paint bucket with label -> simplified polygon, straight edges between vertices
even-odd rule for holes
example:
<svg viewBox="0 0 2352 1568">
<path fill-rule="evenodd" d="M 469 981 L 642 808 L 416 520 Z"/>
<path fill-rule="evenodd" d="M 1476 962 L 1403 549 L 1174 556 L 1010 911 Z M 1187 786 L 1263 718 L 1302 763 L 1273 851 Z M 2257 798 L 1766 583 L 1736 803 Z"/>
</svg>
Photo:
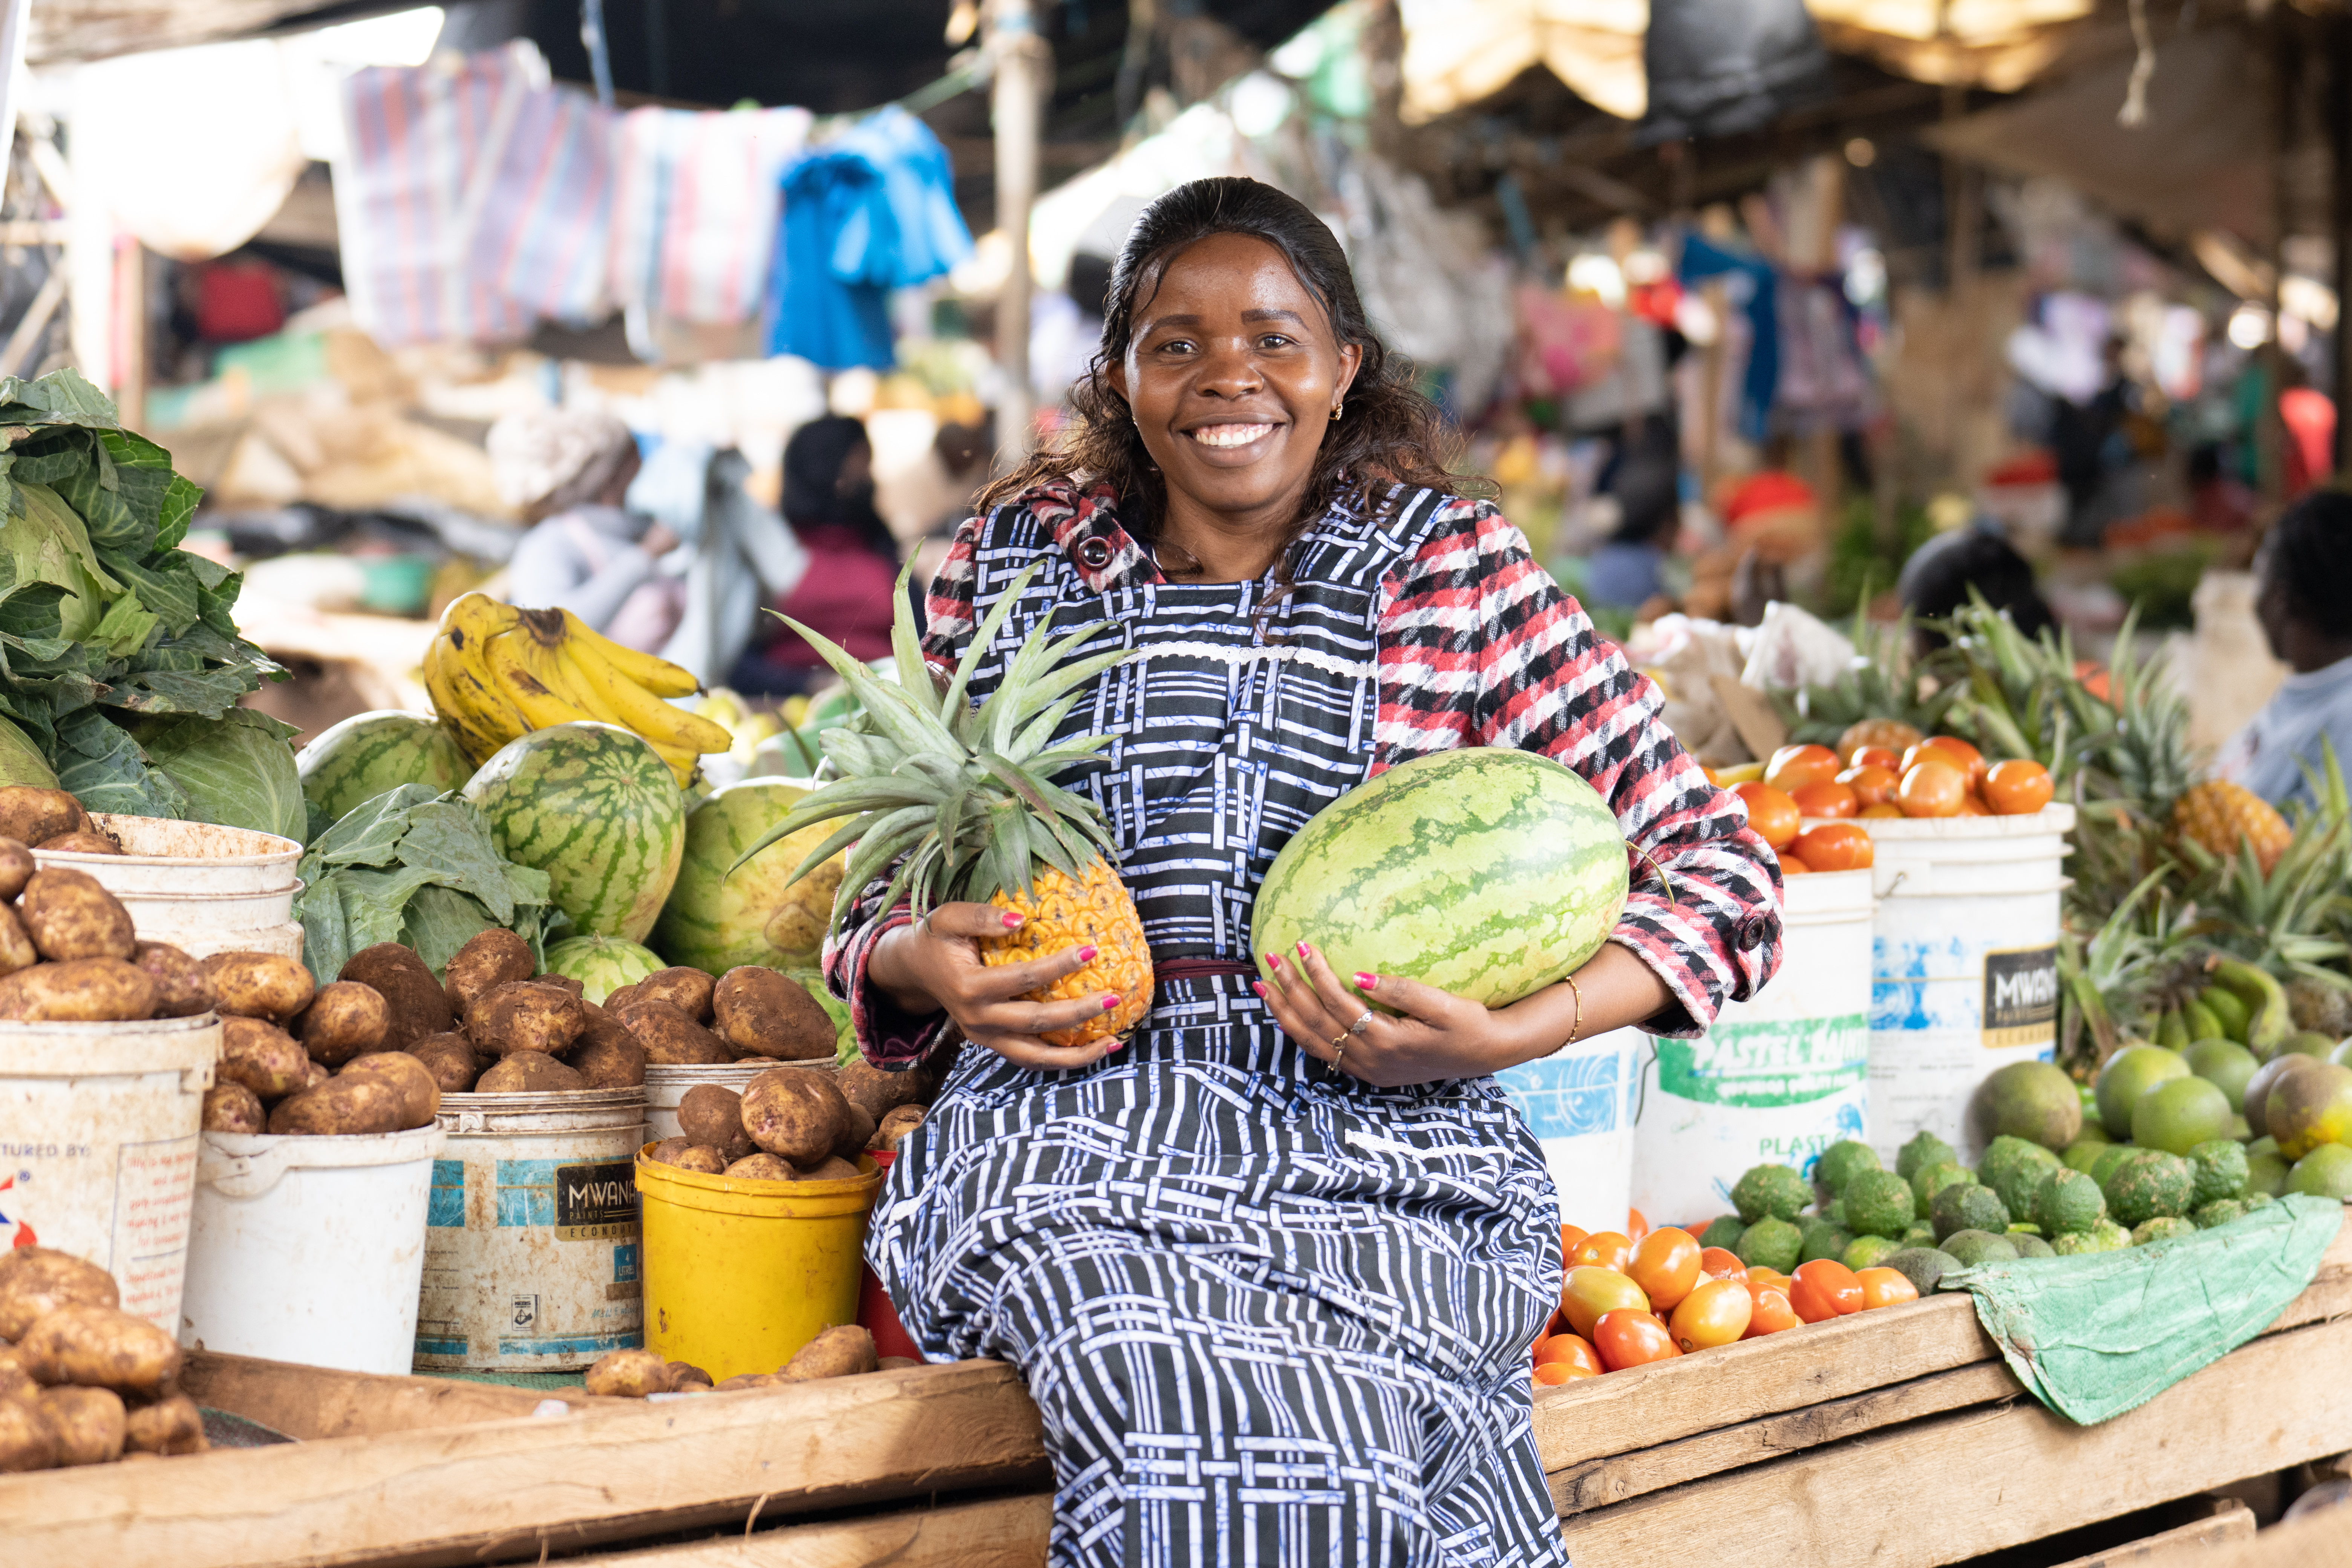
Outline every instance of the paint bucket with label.
<svg viewBox="0 0 2352 1568">
<path fill-rule="evenodd" d="M 645 1090 L 635 1088 L 544 1094 L 444 1095 L 438 1119 L 447 1141 L 434 1163 L 415 1336 L 416 1368 L 560 1372 L 583 1368 L 610 1351 L 641 1345 L 643 1315 L 639 1207 L 632 1164 L 644 1129 Z"/>
<path fill-rule="evenodd" d="M 1653 1223 L 1699 1226 L 1731 1210 L 1730 1189 L 1748 1170 L 1759 1164 L 1786 1164 L 1808 1175 L 1821 1151 L 1841 1139 L 1866 1139 L 1873 924 L 1871 874 L 1857 870 L 1791 877 L 1783 893 L 1783 958 L 1777 975 L 1752 999 L 1726 1002 L 1706 1035 L 1696 1039 L 1658 1038 L 1639 1101 L 1634 1140 L 1633 1202 Z"/>
<path fill-rule="evenodd" d="M 1539 1142 L 1559 1194 L 1561 1222 L 1591 1231 L 1622 1231 L 1628 1224 L 1633 1140 L 1633 1092 L 1637 1080 L 1636 1065 L 1646 1040 L 1638 1031 L 1627 1027 L 1570 1044 L 1549 1057 L 1506 1069 L 1494 1076 Z"/>
<path fill-rule="evenodd" d="M 1874 920 L 1870 1058 L 1870 1142 L 1890 1167 L 1900 1146 L 1923 1129 L 1974 1161 L 1966 1112 L 1974 1089 L 1992 1071 L 2012 1063 L 2054 1057 L 2058 1007 L 2057 952 L 2067 834 L 2074 826 L 2074 807 L 2054 804 L 2029 816 L 1863 820 L 1874 844 L 1874 889 L 1880 901 Z"/>
<path fill-rule="evenodd" d="M 702 1084 L 716 1084 L 740 1095 L 759 1076 L 773 1068 L 783 1068 L 822 1072 L 830 1079 L 837 1070 L 831 1058 L 803 1061 L 790 1061 L 754 1057 L 726 1065 L 680 1065 L 649 1064 L 646 1069 L 646 1121 L 649 1139 L 657 1142 L 682 1135 L 677 1110 L 686 1093 Z"/>
</svg>

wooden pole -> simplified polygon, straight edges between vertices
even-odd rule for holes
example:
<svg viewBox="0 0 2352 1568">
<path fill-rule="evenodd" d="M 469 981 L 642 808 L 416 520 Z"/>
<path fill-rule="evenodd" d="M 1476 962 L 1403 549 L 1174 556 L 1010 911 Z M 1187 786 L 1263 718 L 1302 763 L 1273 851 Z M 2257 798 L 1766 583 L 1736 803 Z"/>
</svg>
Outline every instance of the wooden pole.
<svg viewBox="0 0 2352 1568">
<path fill-rule="evenodd" d="M 994 67 L 992 103 L 997 226 L 1010 243 L 1011 263 L 999 297 L 996 329 L 998 360 L 1007 383 L 998 411 L 997 444 L 1001 462 L 1015 465 L 1029 454 L 1034 436 L 1034 408 L 1028 354 L 1034 275 L 1029 242 L 1031 214 L 1036 195 L 1043 110 L 1053 68 L 1050 47 L 1037 33 L 1030 0 L 993 0 L 989 9 L 986 46 Z"/>
</svg>

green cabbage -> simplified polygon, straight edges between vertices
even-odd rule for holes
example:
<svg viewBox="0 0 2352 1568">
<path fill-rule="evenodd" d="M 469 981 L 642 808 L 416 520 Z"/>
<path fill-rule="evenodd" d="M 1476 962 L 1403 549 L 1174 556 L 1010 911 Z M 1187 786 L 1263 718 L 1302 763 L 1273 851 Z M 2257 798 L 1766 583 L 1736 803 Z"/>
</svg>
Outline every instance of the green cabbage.
<svg viewBox="0 0 2352 1568">
<path fill-rule="evenodd" d="M 138 721 L 132 733 L 151 763 L 185 792 L 190 818 L 289 837 L 299 843 L 308 836 L 307 808 L 289 739 L 294 728 L 259 713 L 240 708 L 229 710 L 220 720 L 196 719 Z"/>
</svg>

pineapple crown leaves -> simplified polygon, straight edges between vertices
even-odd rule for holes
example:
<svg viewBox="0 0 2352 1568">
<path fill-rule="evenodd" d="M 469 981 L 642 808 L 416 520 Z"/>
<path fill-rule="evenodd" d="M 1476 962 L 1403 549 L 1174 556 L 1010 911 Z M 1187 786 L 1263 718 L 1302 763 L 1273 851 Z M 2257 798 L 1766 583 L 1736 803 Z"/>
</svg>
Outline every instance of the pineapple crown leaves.
<svg viewBox="0 0 2352 1568">
<path fill-rule="evenodd" d="M 853 844 L 834 908 L 835 928 L 862 891 L 895 865 L 884 896 L 885 908 L 908 894 L 919 916 L 947 898 L 985 899 L 1000 889 L 1028 890 L 1040 864 L 1075 879 L 1097 854 L 1115 847 L 1096 805 L 1049 781 L 1067 768 L 1091 762 L 1108 737 L 1090 735 L 1053 743 L 1053 736 L 1079 701 L 1083 684 L 1136 654 L 1128 648 L 1073 660 L 1072 652 L 1108 623 L 1097 622 L 1057 635 L 1050 615 L 1013 655 L 994 691 L 976 707 L 969 700 L 970 682 L 1037 568 L 1020 573 L 978 628 L 944 688 L 934 680 L 914 629 L 905 573 L 899 580 L 892 639 L 897 681 L 885 680 L 823 636 L 781 616 L 839 674 L 866 710 L 866 723 L 824 731 L 820 743 L 841 776 L 805 797 L 737 859 L 729 875 L 774 843 L 817 823 L 849 818 L 803 858 L 791 878 L 795 881 Z"/>
</svg>

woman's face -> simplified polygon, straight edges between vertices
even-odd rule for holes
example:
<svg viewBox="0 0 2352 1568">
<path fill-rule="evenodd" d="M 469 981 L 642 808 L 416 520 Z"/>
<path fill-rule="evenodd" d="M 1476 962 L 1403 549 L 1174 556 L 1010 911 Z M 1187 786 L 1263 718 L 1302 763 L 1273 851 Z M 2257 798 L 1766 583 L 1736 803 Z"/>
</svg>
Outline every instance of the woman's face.
<svg viewBox="0 0 2352 1568">
<path fill-rule="evenodd" d="M 1294 521 L 1335 403 L 1340 401 L 1360 362 L 1361 349 L 1337 342 L 1325 312 L 1276 247 L 1254 237 L 1220 234 L 1193 244 L 1166 267 L 1157 285 L 1139 290 L 1130 344 L 1123 361 L 1110 367 L 1111 383 L 1128 400 L 1148 452 L 1168 483 L 1172 509 L 1186 500 L 1230 521 L 1285 527 Z"/>
</svg>

